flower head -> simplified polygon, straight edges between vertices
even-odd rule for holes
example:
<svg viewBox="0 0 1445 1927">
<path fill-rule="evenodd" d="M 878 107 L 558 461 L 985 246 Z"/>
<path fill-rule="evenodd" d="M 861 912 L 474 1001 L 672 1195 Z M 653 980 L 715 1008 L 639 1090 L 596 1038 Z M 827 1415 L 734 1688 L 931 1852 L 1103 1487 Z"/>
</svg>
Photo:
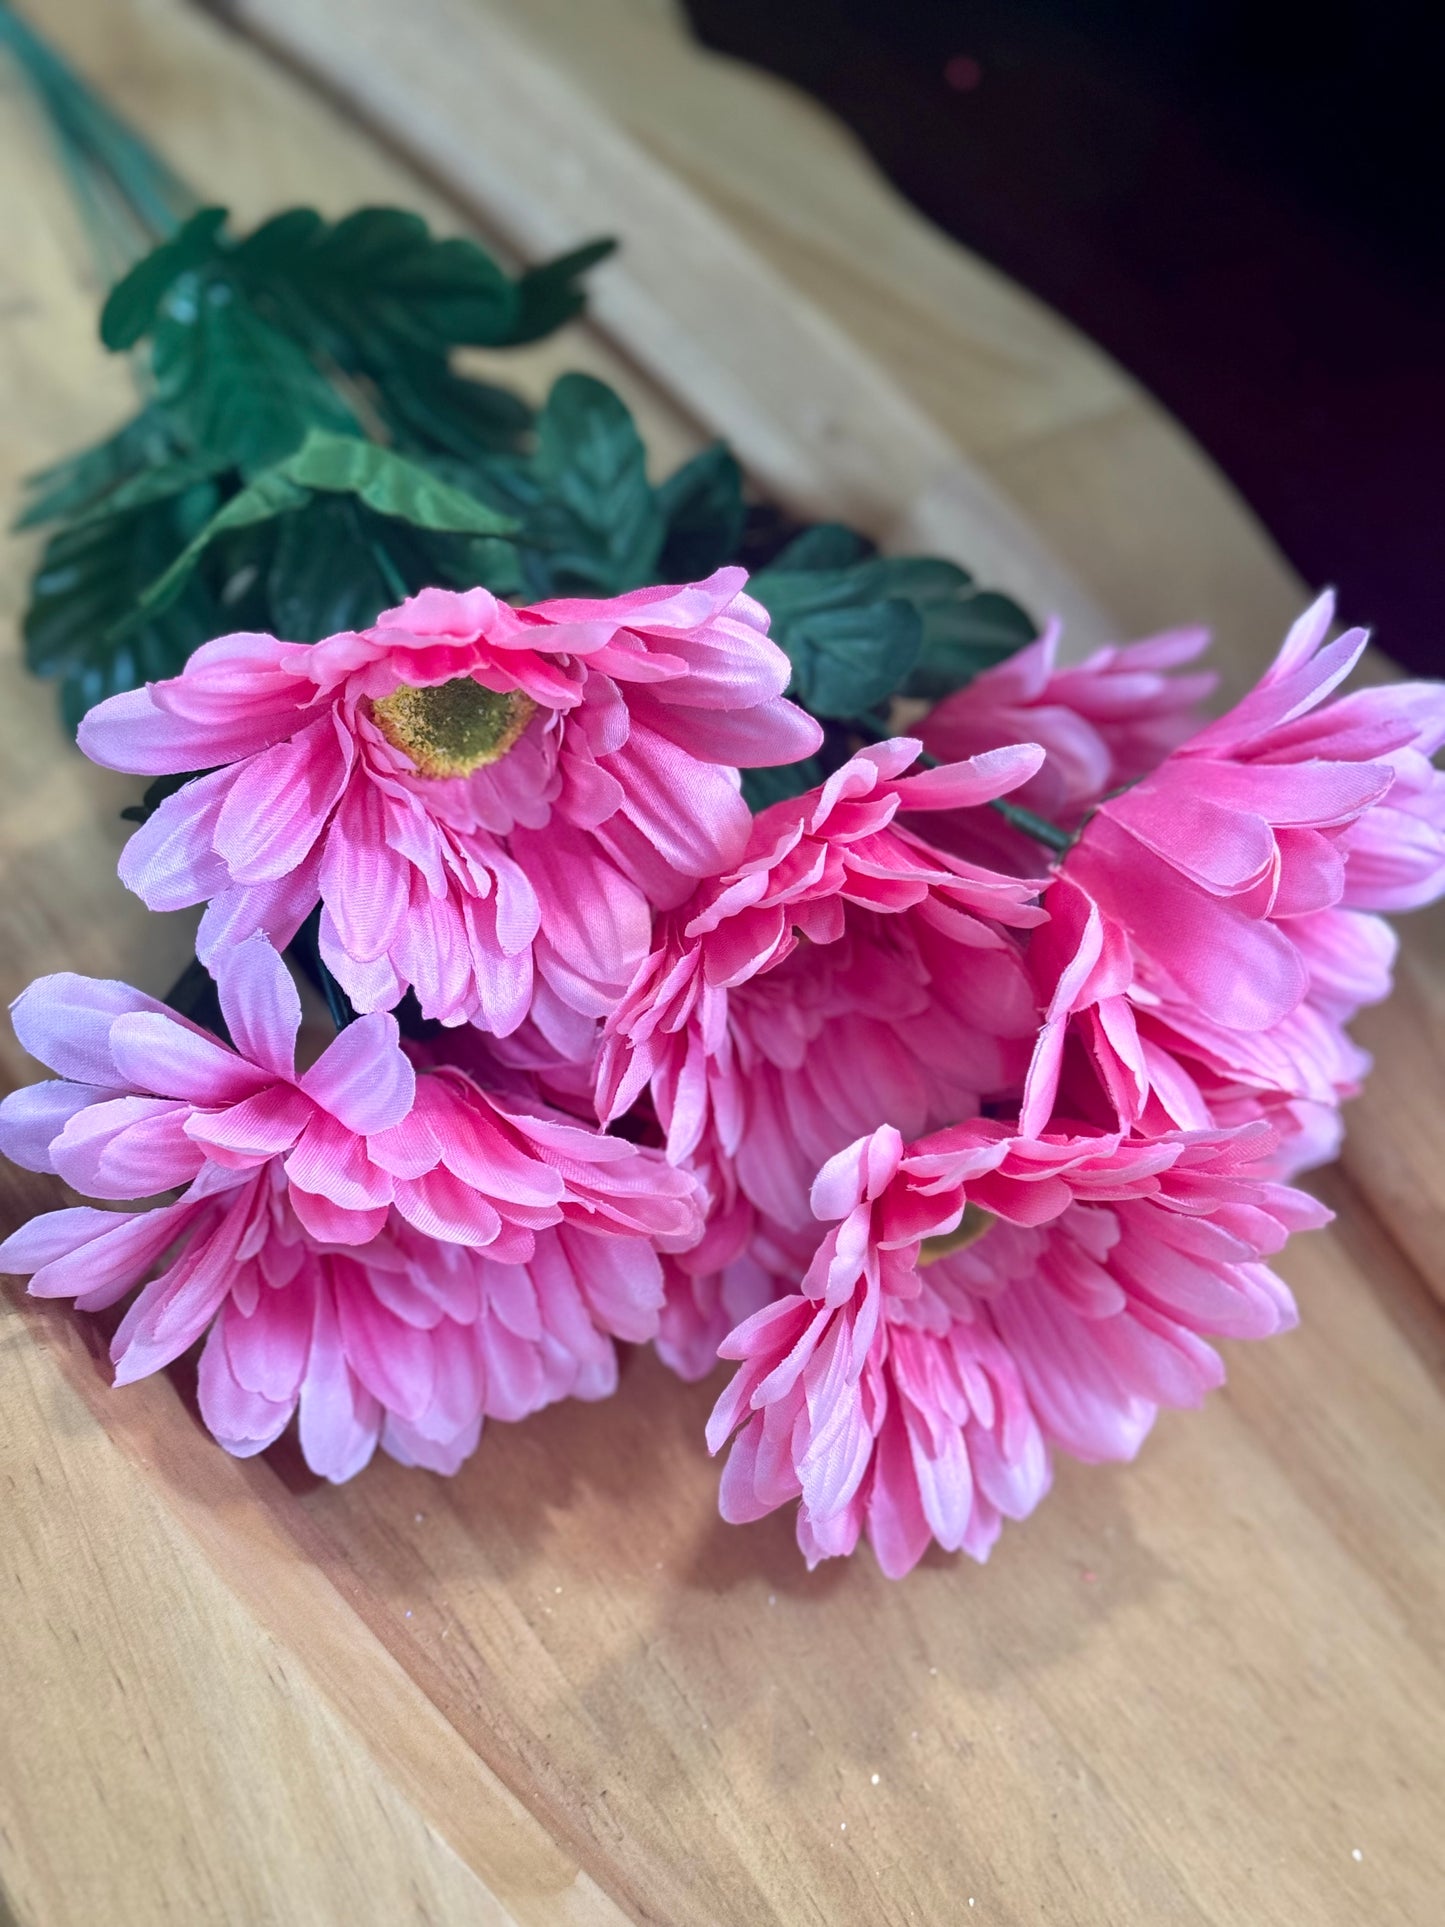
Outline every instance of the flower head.
<svg viewBox="0 0 1445 1927">
<path fill-rule="evenodd" d="M 1023 1128 L 1034 1131 L 1051 1111 L 1069 1066 L 1098 1082 L 1118 1120 L 1158 1128 L 1240 1116 L 1239 1101 L 1252 1093 L 1261 1111 L 1333 1105 L 1356 1089 L 1368 1062 L 1343 1033 L 1344 1021 L 1388 990 L 1393 937 L 1368 911 L 1426 900 L 1445 886 L 1445 781 L 1428 761 L 1445 734 L 1445 698 L 1433 686 L 1395 685 L 1324 703 L 1365 647 L 1361 631 L 1325 643 L 1333 607 L 1326 596 L 1299 620 L 1261 683 L 1227 715 L 1201 729 L 1133 787 L 1098 804 L 1043 900 L 1050 920 L 1031 949 L 1030 964 L 1046 1010 L 1024 1100 Z M 1094 1114 L 1077 1074 L 1067 1086 L 1070 1108 Z"/>
<path fill-rule="evenodd" d="M 886 1125 L 840 1153 L 821 1169 L 812 1193 L 816 1217 L 831 1224 L 797 1293 L 765 1306 L 726 1337 L 720 1354 L 741 1361 L 708 1426 L 714 1452 L 736 1431 L 720 1491 L 724 1517 L 745 1521 L 797 1500 L 799 1542 L 809 1560 L 851 1551 L 865 1530 L 885 1572 L 896 1578 L 912 1568 L 930 1541 L 985 1559 L 1005 1517 L 1023 1518 L 1047 1491 L 1051 1447 L 1095 1460 L 1132 1456 L 1160 1405 L 1195 1404 L 1223 1375 L 1207 1335 L 1264 1337 L 1294 1321 L 1289 1293 L 1259 1260 L 1281 1246 L 1289 1229 L 1328 1217 L 1311 1199 L 1260 1180 L 1256 1161 L 1271 1148 L 1267 1126 L 1146 1141 L 1077 1131 L 1028 1140 L 981 1118 L 908 1146 Z"/>
<path fill-rule="evenodd" d="M 698 878 L 737 858 L 749 832 L 734 766 L 791 762 L 817 746 L 818 726 L 780 696 L 790 669 L 735 568 L 691 586 L 639 590 L 607 601 L 560 601 L 514 610 L 484 591 L 425 590 L 362 631 L 302 646 L 259 635 L 226 636 L 197 650 L 180 676 L 105 701 L 81 725 L 82 748 L 104 765 L 152 774 L 206 771 L 164 801 L 126 847 L 121 876 L 154 909 L 208 903 L 197 950 L 207 963 L 259 930 L 284 947 L 319 899 L 321 954 L 359 1011 L 390 1009 L 412 987 L 426 1016 L 510 1034 L 530 1012 L 564 1035 L 608 1012 L 648 948 L 651 907 L 677 902 Z"/>
<path fill-rule="evenodd" d="M 329 1478 L 349 1477 L 380 1443 L 403 1460 L 451 1471 L 475 1445 L 484 1416 L 514 1418 L 562 1396 L 602 1397 L 616 1381 L 615 1340 L 653 1337 L 664 1294 L 658 1247 L 695 1241 L 701 1224 L 692 1181 L 656 1153 L 581 1127 L 514 1089 L 503 1106 L 460 1071 L 413 1070 L 389 1014 L 359 1019 L 302 1075 L 293 1068 L 300 1005 L 290 976 L 263 936 L 231 948 L 217 965 L 220 1005 L 237 1050 L 127 986 L 73 977 L 43 978 L 15 1004 L 19 1038 L 62 1077 L 15 1093 L 0 1106 L 0 1146 L 16 1163 L 60 1176 L 95 1198 L 136 1201 L 179 1189 L 176 1199 L 126 1214 L 82 1205 L 39 1215 L 0 1245 L 0 1267 L 31 1277 L 31 1292 L 100 1310 L 140 1287 L 112 1342 L 117 1384 L 160 1370 L 208 1333 L 200 1380 L 203 1416 L 227 1449 L 246 1454 L 270 1444 L 298 1409 L 307 1462 Z"/>
<path fill-rule="evenodd" d="M 957 760 L 1022 740 L 1039 744 L 1046 754 L 1038 771 L 1012 795 L 1014 801 L 1063 829 L 1073 830 L 1107 793 L 1143 777 L 1200 725 L 1199 706 L 1218 680 L 1211 672 L 1177 673 L 1200 655 L 1209 642 L 1206 630 L 1177 630 L 1128 645 L 1104 646 L 1080 663 L 1060 667 L 1056 661 L 1062 630 L 1055 620 L 1039 639 L 942 699 L 917 726 L 926 751 L 941 760 Z M 1026 873 L 1035 859 L 1029 842 L 995 814 L 980 814 L 935 826 L 936 841 Z"/>
<path fill-rule="evenodd" d="M 899 738 L 861 751 L 818 789 L 760 813 L 739 866 L 704 884 L 682 909 L 661 920 L 657 946 L 605 1028 L 599 1071 L 598 1114 L 616 1118 L 646 1094 L 674 1161 L 694 1171 L 708 1197 L 708 1236 L 670 1270 L 668 1330 L 679 1354 L 703 1361 L 702 1327 L 714 1327 L 719 1298 L 756 1290 L 756 1266 L 793 1276 L 808 1252 L 809 1188 L 818 1166 L 849 1140 L 889 1119 L 913 1134 L 977 1112 L 985 1098 L 1018 1090 L 1037 1017 L 1019 935 L 1041 920 L 1031 900 L 1040 886 L 939 853 L 897 820 L 899 813 L 968 808 L 1010 789 L 1037 767 L 1038 752 L 1026 745 L 910 776 L 917 743 Z M 750 1262 L 731 1286 L 707 1281 L 744 1258 Z"/>
</svg>

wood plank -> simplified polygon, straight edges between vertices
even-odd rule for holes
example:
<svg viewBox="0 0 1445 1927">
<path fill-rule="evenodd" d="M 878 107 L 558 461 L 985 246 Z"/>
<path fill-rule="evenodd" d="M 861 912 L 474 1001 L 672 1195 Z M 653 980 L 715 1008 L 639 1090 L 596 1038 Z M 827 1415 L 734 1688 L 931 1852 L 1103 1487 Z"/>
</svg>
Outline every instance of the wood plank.
<svg viewBox="0 0 1445 1927">
<path fill-rule="evenodd" d="M 683 1387 L 637 1356 L 616 1400 L 492 1430 L 475 1462 L 450 1483 L 383 1464 L 341 1491 L 313 1484 L 284 1451 L 241 1466 L 206 1448 L 178 1382 L 108 1390 L 85 1322 L 21 1301 L 8 1310 L 0 1352 L 7 1504 L 0 1572 L 0 1696 L 19 1712 L 0 1738 L 0 1886 L 22 1922 L 273 1919 L 739 1922 L 958 1920 L 1243 1926 L 1429 1920 L 1441 1886 L 1438 1802 L 1445 1538 L 1440 1529 L 1445 1321 L 1371 1210 L 1331 1177 L 1338 1227 L 1293 1246 L 1284 1267 L 1306 1314 L 1301 1332 L 1262 1348 L 1230 1347 L 1231 1387 L 1200 1414 L 1167 1417 L 1133 1469 L 1063 1468 L 1053 1498 L 981 1571 L 936 1555 L 894 1588 L 864 1558 L 807 1575 L 781 1518 L 741 1531 L 720 1524 L 700 1427 L 715 1387 Z M 1262 658 L 1293 585 L 1236 503 L 1124 381 L 1023 302 L 1017 332 L 1047 367 L 1033 405 L 1023 353 L 976 457 L 1062 553 L 1088 556 L 1093 596 L 1133 595 L 1144 622 L 1223 613 L 1237 666 Z M 199 184 L 253 216 L 303 195 L 334 211 L 367 199 L 400 199 L 456 223 L 458 210 L 254 49 L 167 0 L 49 0 L 44 22 Z M 187 931 L 141 914 L 113 881 L 120 783 L 57 755 L 48 695 L 7 663 L 0 712 L 0 965 L 7 989 L 62 963 L 162 985 Z M 734 73 L 769 156 L 788 154 L 802 207 L 846 206 L 918 275 L 898 297 L 849 273 L 821 212 L 797 261 L 860 362 L 888 361 L 889 408 L 943 392 L 955 364 L 978 393 L 1007 336 L 1007 292 L 983 275 L 977 353 L 938 237 L 896 239 L 909 225 L 825 121 Z M 18 241 L 0 264 L 0 357 L 18 423 L 0 464 L 32 465 L 120 412 L 124 379 L 95 349 L 83 248 L 31 122 L 0 111 L 0 166 L 25 184 Z M 570 57 L 547 53 L 571 88 L 621 18 L 632 19 L 629 139 L 656 157 L 692 123 L 686 182 L 740 246 L 760 190 L 701 112 L 702 79 L 641 139 L 644 82 L 686 69 L 664 7 L 600 0 Z M 575 329 L 527 365 L 533 383 L 576 361 L 618 379 L 667 453 L 696 443 L 689 411 L 600 334 Z M 541 0 L 518 0 L 507 21 L 545 49 Z M 1409 1113 L 1423 1163 L 1439 1135 L 1425 1092 Z M 7 1225 L 48 1188 L 20 1178 L 0 1198 Z M 962 543 L 978 500 L 934 494 Z M 5 608 L 17 606 L 24 549 L 7 558 Z M 912 493 L 879 510 L 895 531 L 918 506 Z M 774 240 L 774 285 L 804 297 Z"/>
</svg>

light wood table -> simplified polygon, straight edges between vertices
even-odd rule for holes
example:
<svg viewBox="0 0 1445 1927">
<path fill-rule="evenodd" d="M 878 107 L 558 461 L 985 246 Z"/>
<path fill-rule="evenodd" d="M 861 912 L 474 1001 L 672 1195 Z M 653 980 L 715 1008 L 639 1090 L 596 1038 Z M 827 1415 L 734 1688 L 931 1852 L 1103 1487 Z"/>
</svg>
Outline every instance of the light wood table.
<svg viewBox="0 0 1445 1927">
<path fill-rule="evenodd" d="M 781 1516 L 741 1531 L 719 1523 L 701 1427 L 716 1386 L 684 1388 L 639 1354 L 614 1401 L 491 1430 L 476 1460 L 451 1483 L 380 1462 L 346 1489 L 319 1488 L 285 1449 L 244 1465 L 213 1449 L 171 1378 L 116 1392 L 88 1321 L 8 1295 L 0 1309 L 0 1914 L 26 1926 L 233 1923 L 891 1923 L 1428 1927 L 1445 1916 L 1445 1538 L 1440 1228 L 1443 986 L 1436 923 L 1411 935 L 1401 1000 L 1367 1027 L 1382 1061 L 1345 1165 L 1321 1180 L 1339 1220 L 1286 1255 L 1303 1329 L 1263 1348 L 1229 1347 L 1230 1385 L 1199 1414 L 1165 1416 L 1133 1468 L 1062 1467 L 1052 1498 L 982 1569 L 932 1554 L 905 1584 L 883 1582 L 866 1556 L 807 1575 Z M 594 368 L 626 390 L 663 467 L 709 434 L 729 435 L 758 483 L 800 509 L 853 515 L 889 544 L 953 552 L 1091 635 L 1209 619 L 1235 683 L 1261 664 L 1304 594 L 1237 499 L 1180 431 L 1105 358 L 901 206 L 835 124 L 787 88 L 692 48 L 665 0 L 232 0 L 229 25 L 170 0 L 31 0 L 34 16 L 197 185 L 250 221 L 285 203 L 401 202 L 529 253 L 611 227 L 625 246 L 598 278 L 595 323 L 514 357 L 529 388 L 567 364 Z M 50 698 L 6 656 L 0 715 L 0 989 L 63 966 L 164 988 L 189 943 L 186 920 L 148 917 L 113 878 L 127 785 L 62 752 Z M 128 374 L 94 340 L 98 286 L 42 130 L 11 77 L 0 75 L 0 375 L 7 407 L 0 490 L 126 410 Z M 47 1183 L 3 1170 L 5 1225 L 54 1201 Z M 31 550 L 12 543 L 2 573 L 9 636 Z M 11 1080 L 32 1074 L 8 1034 L 0 1047 Z"/>
</svg>

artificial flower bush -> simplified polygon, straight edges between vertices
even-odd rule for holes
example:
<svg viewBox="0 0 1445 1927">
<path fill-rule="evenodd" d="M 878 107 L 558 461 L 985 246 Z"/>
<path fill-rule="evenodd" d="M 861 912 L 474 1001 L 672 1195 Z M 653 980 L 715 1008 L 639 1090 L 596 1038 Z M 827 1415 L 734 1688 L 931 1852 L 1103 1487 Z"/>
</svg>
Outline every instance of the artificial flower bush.
<svg viewBox="0 0 1445 1927">
<path fill-rule="evenodd" d="M 484 1423 L 615 1388 L 618 1341 L 649 1342 L 686 1378 L 735 1361 L 708 1428 L 730 1520 L 792 1505 L 809 1562 L 870 1542 L 885 1573 L 908 1572 L 931 1541 L 978 1558 L 1046 1493 L 1055 1452 L 1093 1461 L 1132 1456 L 1161 1406 L 1196 1405 L 1223 1375 L 1213 1338 L 1267 1338 L 1296 1316 L 1267 1260 L 1326 1213 L 1289 1181 L 1335 1148 L 1338 1110 L 1367 1067 L 1344 1025 L 1388 989 L 1394 938 L 1379 917 L 1445 891 L 1445 691 L 1411 683 L 1334 696 L 1365 644 L 1358 632 L 1331 641 L 1328 597 L 1303 616 L 1255 690 L 1218 720 L 1202 720 L 1198 634 L 1168 635 L 1059 668 L 1055 631 L 942 697 L 911 737 L 838 736 L 784 697 L 794 670 L 737 567 L 698 582 L 516 608 L 486 591 L 424 590 L 365 627 L 308 645 L 243 633 L 202 646 L 179 674 L 103 700 L 82 723 L 81 747 L 109 767 L 176 779 L 124 851 L 120 875 L 154 909 L 204 904 L 199 951 L 220 999 L 213 1031 L 129 986 L 66 976 L 41 979 L 14 1006 L 20 1041 L 57 1075 L 0 1105 L 0 1148 L 121 1211 L 76 1205 L 35 1218 L 0 1247 L 0 1265 L 91 1311 L 135 1294 L 112 1343 L 119 1383 L 162 1368 L 199 1341 L 201 1412 L 228 1451 L 260 1451 L 296 1417 L 307 1462 L 332 1480 L 358 1473 L 374 1450 L 449 1473 L 476 1447 Z M 313 1065 L 295 1069 L 300 997 L 284 955 L 308 925 L 342 1028 Z M 798 768 L 797 792 L 750 812 L 741 771 Z"/>
</svg>

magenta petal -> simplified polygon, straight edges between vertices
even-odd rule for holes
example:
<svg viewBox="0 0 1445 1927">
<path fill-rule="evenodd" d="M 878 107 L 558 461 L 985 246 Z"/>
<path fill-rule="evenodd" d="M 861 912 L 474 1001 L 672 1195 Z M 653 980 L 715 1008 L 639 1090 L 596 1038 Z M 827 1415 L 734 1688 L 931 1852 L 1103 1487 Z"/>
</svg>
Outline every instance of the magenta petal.
<svg viewBox="0 0 1445 1927">
<path fill-rule="evenodd" d="M 51 1145 L 75 1114 L 112 1096 L 112 1092 L 63 1080 L 48 1080 L 14 1091 L 0 1105 L 0 1153 L 23 1168 L 36 1172 L 52 1173 Z"/>
<path fill-rule="evenodd" d="M 243 1386 L 234 1374 L 227 1353 L 221 1320 L 210 1329 L 198 1369 L 198 1396 L 202 1418 L 220 1445 L 235 1457 L 251 1457 L 265 1449 L 280 1436 L 296 1407 L 295 1394 L 276 1402 Z"/>
<path fill-rule="evenodd" d="M 360 773 L 345 794 L 326 837 L 320 872 L 320 890 L 332 922 L 336 943 L 359 963 L 370 963 L 383 956 L 408 908 L 410 864 L 390 847 L 385 809 L 378 789 Z"/>
<path fill-rule="evenodd" d="M 298 1091 L 286 1084 L 277 1084 L 225 1109 L 216 1112 L 192 1111 L 186 1127 L 188 1135 L 220 1163 L 232 1168 L 240 1168 L 278 1156 L 290 1149 L 313 1115 L 313 1108 Z"/>
<path fill-rule="evenodd" d="M 300 1441 L 309 1468 L 336 1484 L 357 1475 L 374 1453 L 382 1422 L 382 1407 L 349 1367 L 342 1345 L 335 1307 L 329 1285 L 317 1290 L 310 1356 L 300 1395 Z"/>
<path fill-rule="evenodd" d="M 123 1215 L 88 1206 L 71 1207 L 39 1215 L 17 1229 L 0 1246 L 0 1272 L 32 1278 L 30 1291 L 39 1297 L 89 1296 L 112 1287 L 117 1298 L 136 1281 L 196 1215 L 196 1207 L 186 1202 L 156 1210 Z"/>
<path fill-rule="evenodd" d="M 66 972 L 44 977 L 33 982 L 11 1006 L 12 1024 L 23 1049 L 60 1075 L 75 1082 L 114 1089 L 133 1082 L 118 1069 L 111 1048 L 111 1029 L 116 1018 L 128 1013 L 146 1012 L 170 1019 L 173 1014 L 157 1000 L 119 982 L 89 978 Z"/>
<path fill-rule="evenodd" d="M 117 1329 L 111 1347 L 117 1385 L 133 1383 L 172 1362 L 203 1334 L 228 1294 L 235 1277 L 238 1251 L 248 1227 L 249 1212 L 245 1193 L 239 1193 L 224 1203 L 219 1218 L 187 1244 L 169 1268 L 142 1289 Z"/>
<path fill-rule="evenodd" d="M 126 1096 L 95 1104 L 74 1116 L 51 1148 L 55 1172 L 77 1190 L 94 1197 L 127 1200 L 149 1197 L 190 1182 L 201 1170 L 205 1155 L 186 1133 L 190 1105 L 168 1099 Z"/>
<path fill-rule="evenodd" d="M 416 1074 L 401 1048 L 396 1017 L 377 1013 L 360 1018 L 341 1031 L 300 1081 L 300 1089 L 349 1130 L 364 1135 L 388 1130 L 406 1117 L 415 1099 Z"/>
<path fill-rule="evenodd" d="M 329 713 L 288 741 L 279 743 L 237 767 L 217 821 L 213 843 L 236 883 L 272 882 L 293 872 L 310 856 L 344 788 L 350 769 L 349 738 L 340 738 Z"/>
<path fill-rule="evenodd" d="M 501 1219 L 492 1205 L 476 1191 L 442 1167 L 415 1179 L 395 1180 L 396 1207 L 408 1222 L 427 1234 L 449 1242 L 480 1248 L 494 1243 L 501 1230 Z"/>
<path fill-rule="evenodd" d="M 121 856 L 118 868 L 119 879 L 154 911 L 171 911 L 206 901 L 228 885 L 230 878 L 226 864 L 213 848 L 215 826 L 231 781 L 231 770 L 223 768 L 190 782 L 164 800 L 146 822 L 133 832 Z"/>
<path fill-rule="evenodd" d="M 254 1313 L 245 1317 L 232 1300 L 219 1323 L 228 1360 L 237 1384 L 269 1401 L 294 1407 L 309 1356 L 313 1319 L 313 1298 L 304 1278 L 278 1289 L 261 1288 Z"/>
<path fill-rule="evenodd" d="M 385 1204 L 366 1209 L 352 1209 L 337 1204 L 324 1195 L 309 1193 L 293 1182 L 287 1190 L 290 1203 L 305 1230 L 321 1244 L 357 1247 L 365 1246 L 381 1234 L 387 1222 L 388 1208 Z"/>
<path fill-rule="evenodd" d="M 238 1054 L 285 1080 L 293 1076 L 295 1043 L 302 1019 L 299 995 L 285 963 L 264 935 L 258 934 L 223 953 L 213 968 L 223 1015 Z"/>
<path fill-rule="evenodd" d="M 412 1420 L 421 1416 L 430 1401 L 434 1379 L 432 1335 L 395 1317 L 378 1302 L 359 1268 L 347 1267 L 345 1281 L 338 1280 L 337 1305 L 342 1343 L 349 1366 L 384 1407 Z"/>
<path fill-rule="evenodd" d="M 272 1082 L 272 1075 L 250 1064 L 215 1039 L 196 1030 L 168 1011 L 123 1015 L 114 1021 L 110 1034 L 111 1050 L 119 1076 L 116 1080 L 157 1095 L 182 1098 L 203 1106 L 236 1103 Z"/>
<path fill-rule="evenodd" d="M 309 1193 L 321 1195 L 347 1211 L 366 1211 L 391 1202 L 392 1177 L 369 1160 L 364 1142 L 328 1113 L 316 1110 L 283 1165 L 288 1181 Z"/>
<path fill-rule="evenodd" d="M 215 757 L 215 746 L 203 742 L 204 732 L 159 708 L 150 687 L 120 693 L 93 707 L 82 720 L 76 737 L 81 750 L 90 760 L 104 767 L 150 775 L 180 773 L 205 764 L 208 756 Z"/>
</svg>

